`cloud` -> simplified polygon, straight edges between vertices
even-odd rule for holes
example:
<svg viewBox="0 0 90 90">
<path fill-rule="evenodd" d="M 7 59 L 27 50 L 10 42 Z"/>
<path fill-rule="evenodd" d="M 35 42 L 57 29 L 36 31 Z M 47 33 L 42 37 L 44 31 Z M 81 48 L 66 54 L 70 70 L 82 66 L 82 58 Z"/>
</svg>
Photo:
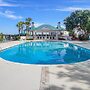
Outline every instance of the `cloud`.
<svg viewBox="0 0 90 90">
<path fill-rule="evenodd" d="M 44 23 L 35 23 L 35 27 L 37 27 L 43 24 Z"/>
<path fill-rule="evenodd" d="M 69 11 L 82 10 L 90 10 L 89 6 L 88 8 L 83 8 L 85 7 L 81 8 L 83 7 L 69 7 L 65 8 L 55 9 L 57 11 Z"/>
<path fill-rule="evenodd" d="M 90 10 L 90 7 L 64 7 L 66 8 L 62 8 L 50 9 L 44 9 L 44 11 L 69 11 L 70 12 L 78 10 Z"/>
<path fill-rule="evenodd" d="M 90 0 L 70 0 L 68 1 L 75 2 L 81 3 L 90 2 Z"/>
<path fill-rule="evenodd" d="M 0 7 L 3 6 L 1 7 L 7 6 L 8 7 L 17 6 L 17 5 L 6 3 L 0 3 Z"/>
<path fill-rule="evenodd" d="M 11 19 L 22 19 L 24 17 L 20 16 L 16 16 L 15 13 L 15 12 L 7 10 L 3 12 L 0 12 L 0 15 Z"/>
<path fill-rule="evenodd" d="M 0 7 L 8 7 L 17 6 L 19 6 L 11 3 L 4 2 L 4 0 L 0 0 Z"/>
</svg>

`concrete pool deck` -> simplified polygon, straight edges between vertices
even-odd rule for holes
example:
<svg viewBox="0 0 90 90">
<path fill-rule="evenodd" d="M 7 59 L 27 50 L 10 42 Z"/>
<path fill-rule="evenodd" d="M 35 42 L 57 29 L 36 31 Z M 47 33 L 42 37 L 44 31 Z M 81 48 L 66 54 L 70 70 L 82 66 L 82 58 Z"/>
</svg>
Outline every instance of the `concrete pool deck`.
<svg viewBox="0 0 90 90">
<path fill-rule="evenodd" d="M 42 66 L 29 65 L 17 64 L 10 62 L 4 60 L 0 58 L 0 90 L 90 90 L 90 62 L 89 60 L 84 62 L 68 65 L 49 66 L 44 67 Z M 90 41 L 80 42 L 82 41 L 68 41 L 69 43 L 73 43 L 80 46 L 90 49 Z M 16 45 L 22 42 L 16 41 L 11 41 L 13 42 L 1 43 L 0 42 L 0 47 L 3 49 Z"/>
<path fill-rule="evenodd" d="M 1 58 L 0 59 L 0 90 L 39 90 L 40 86 L 41 74 L 41 68 L 43 67 L 41 67 L 30 65 L 17 64 L 16 62 L 16 64 L 8 61 L 6 61 Z M 2 49 L 3 49 L 19 44 L 24 42 L 18 41 L 10 41 L 12 42 L 0 43 L 1 50 Z"/>
<path fill-rule="evenodd" d="M 54 66 L 50 67 L 49 68 L 49 84 L 48 89 L 45 89 L 47 90 L 51 89 L 49 90 L 90 90 L 90 60 L 89 60 L 84 62 L 68 65 L 61 65 L 53 67 Z M 82 41 L 67 41 L 67 42 L 75 44 L 80 46 L 83 47 L 90 49 L 90 41 L 80 42 Z"/>
</svg>

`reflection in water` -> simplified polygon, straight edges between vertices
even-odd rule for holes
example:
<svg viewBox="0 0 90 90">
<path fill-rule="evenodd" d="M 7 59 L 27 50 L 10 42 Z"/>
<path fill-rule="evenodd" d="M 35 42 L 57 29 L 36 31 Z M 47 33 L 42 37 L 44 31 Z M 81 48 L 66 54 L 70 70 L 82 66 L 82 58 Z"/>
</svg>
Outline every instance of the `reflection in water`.
<svg viewBox="0 0 90 90">
<path fill-rule="evenodd" d="M 70 47 L 69 46 L 68 42 L 67 44 L 64 44 L 65 49 L 66 48 Z"/>
<path fill-rule="evenodd" d="M 60 55 L 60 60 L 57 61 L 65 62 L 64 61 L 64 57 L 66 53 L 66 50 L 64 49 L 60 52 L 58 52 L 59 57 Z"/>
<path fill-rule="evenodd" d="M 64 61 L 64 57 L 66 54 L 66 50 L 64 50 L 66 49 L 62 50 L 60 54 L 61 56 L 61 58 L 60 58 L 63 63 Z"/>
<path fill-rule="evenodd" d="M 74 50 L 78 50 L 78 47 L 77 46 L 73 46 Z"/>
</svg>

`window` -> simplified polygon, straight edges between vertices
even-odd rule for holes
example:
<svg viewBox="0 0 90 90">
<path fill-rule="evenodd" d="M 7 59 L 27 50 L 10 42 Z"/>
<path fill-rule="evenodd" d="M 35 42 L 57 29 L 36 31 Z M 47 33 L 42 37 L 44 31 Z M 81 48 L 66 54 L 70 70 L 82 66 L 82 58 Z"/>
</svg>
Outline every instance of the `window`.
<svg viewBox="0 0 90 90">
<path fill-rule="evenodd" d="M 39 39 L 39 37 L 36 38 Z"/>
<path fill-rule="evenodd" d="M 46 38 L 49 39 L 49 37 Z"/>
</svg>

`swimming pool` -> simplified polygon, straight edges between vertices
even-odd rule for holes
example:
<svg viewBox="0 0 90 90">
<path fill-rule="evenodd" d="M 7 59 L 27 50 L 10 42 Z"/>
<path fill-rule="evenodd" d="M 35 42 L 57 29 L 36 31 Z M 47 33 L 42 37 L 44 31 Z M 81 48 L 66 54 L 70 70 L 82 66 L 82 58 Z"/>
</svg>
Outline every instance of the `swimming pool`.
<svg viewBox="0 0 90 90">
<path fill-rule="evenodd" d="M 85 61 L 89 59 L 90 59 L 90 50 L 89 50 L 85 48 L 80 47 L 76 45 L 70 44 L 66 42 L 28 42 L 18 45 L 12 47 L 4 50 L 0 52 L 0 57 L 6 60 L 19 63 L 28 64 L 35 64 L 46 65 L 51 64 L 49 65 L 58 64 L 68 64 L 80 62 Z"/>
</svg>

